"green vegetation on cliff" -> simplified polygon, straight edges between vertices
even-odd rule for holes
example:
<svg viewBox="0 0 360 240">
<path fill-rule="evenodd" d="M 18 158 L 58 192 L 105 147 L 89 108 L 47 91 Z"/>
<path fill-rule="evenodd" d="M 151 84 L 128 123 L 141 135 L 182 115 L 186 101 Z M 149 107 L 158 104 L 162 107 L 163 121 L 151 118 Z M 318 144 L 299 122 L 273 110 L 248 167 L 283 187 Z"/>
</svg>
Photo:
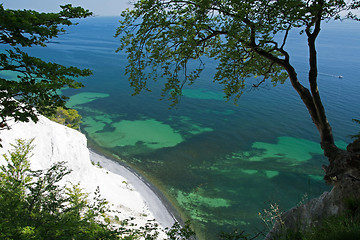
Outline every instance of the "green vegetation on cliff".
<svg viewBox="0 0 360 240">
<path fill-rule="evenodd" d="M 79 129 L 80 127 L 81 120 L 82 116 L 79 114 L 77 110 L 73 109 L 66 109 L 62 107 L 58 107 L 56 110 L 55 114 L 49 116 L 49 119 L 56 122 L 71 128 L 75 129 Z"/>
</svg>

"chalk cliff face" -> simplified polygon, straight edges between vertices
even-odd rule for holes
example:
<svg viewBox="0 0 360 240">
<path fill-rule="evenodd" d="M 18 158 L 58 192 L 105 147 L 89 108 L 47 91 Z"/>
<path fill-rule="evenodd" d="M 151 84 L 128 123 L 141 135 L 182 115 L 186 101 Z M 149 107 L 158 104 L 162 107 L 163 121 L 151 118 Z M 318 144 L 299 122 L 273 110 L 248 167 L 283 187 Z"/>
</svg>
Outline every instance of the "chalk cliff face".
<svg viewBox="0 0 360 240">
<path fill-rule="evenodd" d="M 16 139 L 30 139 L 35 138 L 33 144 L 36 148 L 32 151 L 33 155 L 30 159 L 30 163 L 33 170 L 46 169 L 56 162 L 61 161 L 67 162 L 67 167 L 73 171 L 64 178 L 61 184 L 68 184 L 68 182 L 75 184 L 80 183 L 80 187 L 86 192 L 93 193 L 98 185 L 102 196 L 107 199 L 112 209 L 120 211 L 120 214 L 116 214 L 122 219 L 126 218 L 135 217 L 135 223 L 139 225 L 144 225 L 146 221 L 154 218 L 148 207 L 139 192 L 136 192 L 126 179 L 121 176 L 94 165 L 91 163 L 86 137 L 78 131 L 71 129 L 57 123 L 53 122 L 42 116 L 40 116 L 38 123 L 31 122 L 27 123 L 10 123 L 11 129 L 0 131 L 0 137 L 2 141 L 3 148 L 0 148 L 0 156 L 12 149 L 10 144 L 14 144 Z M 0 157 L 0 164 L 5 161 L 3 157 Z"/>
</svg>

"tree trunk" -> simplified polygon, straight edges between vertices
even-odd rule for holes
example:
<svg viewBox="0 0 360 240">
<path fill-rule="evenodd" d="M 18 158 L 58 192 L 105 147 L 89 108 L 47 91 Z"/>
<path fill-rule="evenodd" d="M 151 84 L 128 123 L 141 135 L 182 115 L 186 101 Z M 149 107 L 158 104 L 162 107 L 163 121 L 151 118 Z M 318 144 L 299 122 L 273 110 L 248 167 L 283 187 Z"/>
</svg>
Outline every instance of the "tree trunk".
<svg viewBox="0 0 360 240">
<path fill-rule="evenodd" d="M 289 229 L 295 232 L 299 231 L 301 232 L 309 230 L 309 227 L 314 227 L 320 225 L 325 218 L 335 215 L 341 215 L 346 214 L 349 210 L 346 204 L 346 199 L 355 199 L 360 200 L 360 138 L 347 146 L 347 150 L 341 150 L 335 144 L 331 127 L 326 116 L 325 110 L 321 100 L 318 88 L 317 77 L 318 72 L 317 67 L 317 55 L 315 42 L 320 30 L 322 10 L 320 10 L 307 27 L 305 31 L 308 37 L 309 57 L 309 64 L 310 68 L 308 77 L 310 88 L 308 89 L 302 85 L 298 79 L 297 73 L 288 60 L 276 59 L 266 56 L 269 59 L 284 67 L 288 74 L 292 85 L 299 95 L 306 107 L 320 135 L 320 143 L 325 155 L 329 161 L 329 166 L 323 166 L 325 173 L 324 179 L 327 183 L 333 186 L 331 192 L 322 194 L 319 198 L 311 200 L 306 204 L 296 207 L 284 213 L 265 239 L 272 239 L 278 235 Z M 322 6 L 324 0 L 319 0 L 318 5 Z"/>
</svg>

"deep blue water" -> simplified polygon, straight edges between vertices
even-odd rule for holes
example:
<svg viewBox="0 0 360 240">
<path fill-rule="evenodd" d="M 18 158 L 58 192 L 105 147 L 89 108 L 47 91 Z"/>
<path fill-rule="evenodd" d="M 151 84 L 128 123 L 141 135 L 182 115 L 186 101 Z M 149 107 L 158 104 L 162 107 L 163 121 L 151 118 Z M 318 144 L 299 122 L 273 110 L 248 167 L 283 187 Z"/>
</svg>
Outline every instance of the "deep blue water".
<svg viewBox="0 0 360 240">
<path fill-rule="evenodd" d="M 83 19 L 79 25 L 69 28 L 68 33 L 49 43 L 47 48 L 31 48 L 29 52 L 40 57 L 63 64 L 93 69 L 94 75 L 82 80 L 86 87 L 79 90 L 63 90 L 64 94 L 71 97 L 68 106 L 77 109 L 83 116 L 82 130 L 93 145 L 121 159 L 141 172 L 153 183 L 193 222 L 200 237 L 204 239 L 216 239 L 217 233 L 237 229 L 250 232 L 266 229 L 258 214 L 271 203 L 278 203 L 283 210 L 298 204 L 305 194 L 308 198 L 315 197 L 329 188 L 323 183 L 321 165 L 326 163 L 319 145 L 319 135 L 300 99 L 288 83 L 273 88 L 270 84 L 258 90 L 245 92 L 236 106 L 231 102 L 224 102 L 221 87 L 211 82 L 217 63 L 209 59 L 206 63 L 206 69 L 195 85 L 185 87 L 184 94 L 179 105 L 169 110 L 170 101 L 159 101 L 161 82 L 151 84 L 153 92 L 146 92 L 134 97 L 124 72 L 127 62 L 125 53 L 114 53 L 120 43 L 113 36 L 118 25 L 117 17 Z M 343 147 L 351 140 L 349 135 L 357 133 L 360 129 L 351 120 L 360 117 L 359 105 L 360 79 L 360 24 L 352 22 L 324 24 L 317 43 L 319 64 L 319 89 L 337 142 Z M 288 50 L 300 77 L 306 81 L 307 70 L 307 56 L 306 39 L 295 32 L 289 36 Z"/>
</svg>

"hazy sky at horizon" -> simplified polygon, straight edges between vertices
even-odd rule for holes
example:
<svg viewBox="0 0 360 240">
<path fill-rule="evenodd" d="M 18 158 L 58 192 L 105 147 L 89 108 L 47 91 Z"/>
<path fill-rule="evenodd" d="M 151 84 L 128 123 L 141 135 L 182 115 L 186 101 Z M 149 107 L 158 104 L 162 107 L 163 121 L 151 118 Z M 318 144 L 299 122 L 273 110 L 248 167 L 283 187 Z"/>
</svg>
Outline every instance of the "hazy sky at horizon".
<svg viewBox="0 0 360 240">
<path fill-rule="evenodd" d="M 30 9 L 35 10 L 41 12 L 57 12 L 61 10 L 60 5 L 71 4 L 74 6 L 80 6 L 93 12 L 95 16 L 119 16 L 122 11 L 131 6 L 130 1 L 128 0 L 0 0 L 0 4 L 3 4 L 4 8 L 15 9 Z"/>
</svg>

